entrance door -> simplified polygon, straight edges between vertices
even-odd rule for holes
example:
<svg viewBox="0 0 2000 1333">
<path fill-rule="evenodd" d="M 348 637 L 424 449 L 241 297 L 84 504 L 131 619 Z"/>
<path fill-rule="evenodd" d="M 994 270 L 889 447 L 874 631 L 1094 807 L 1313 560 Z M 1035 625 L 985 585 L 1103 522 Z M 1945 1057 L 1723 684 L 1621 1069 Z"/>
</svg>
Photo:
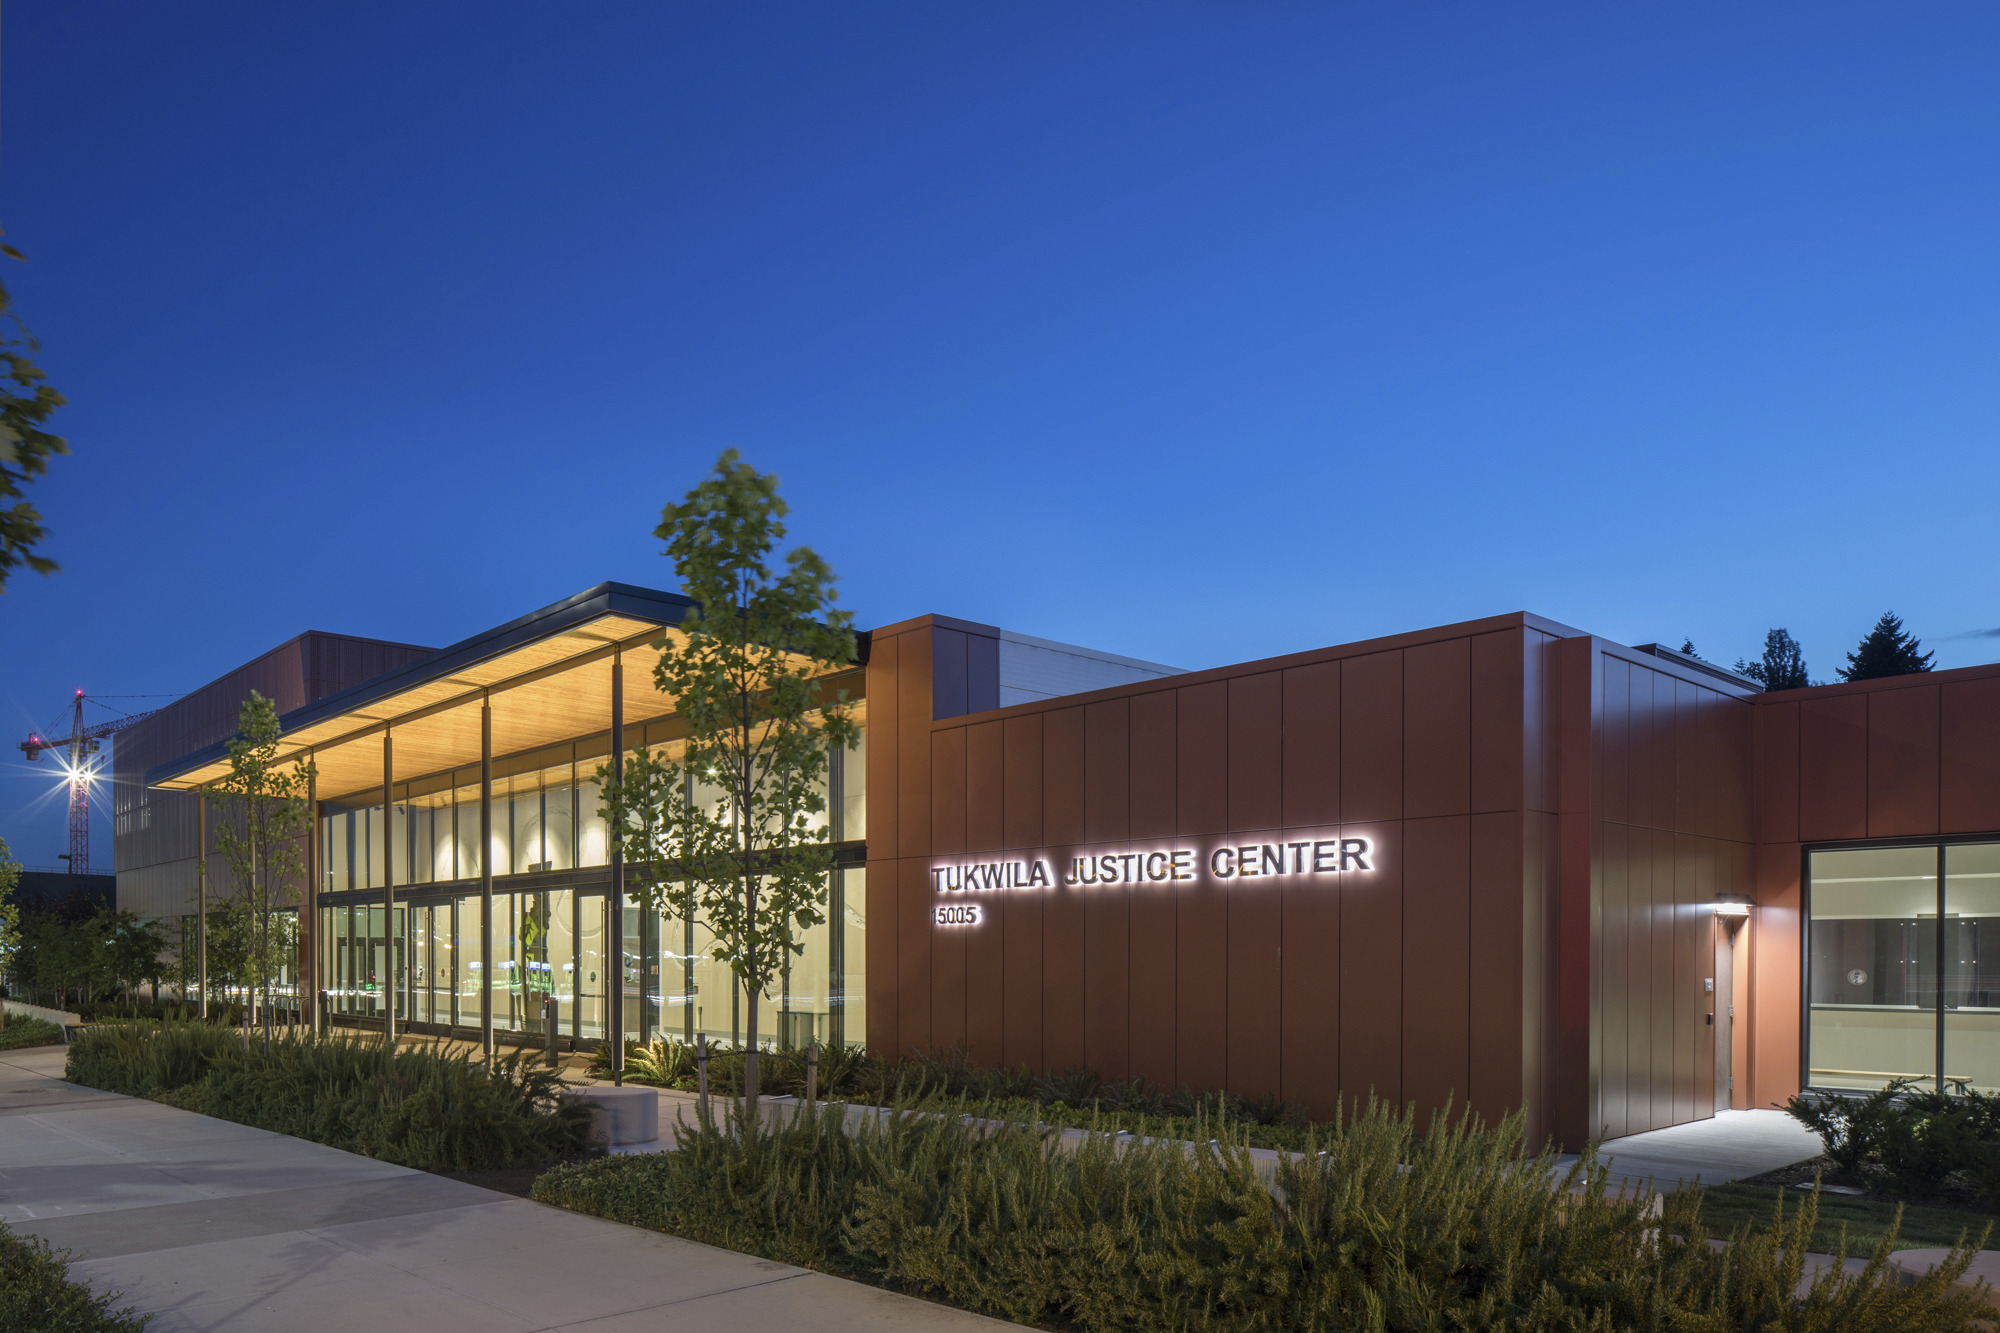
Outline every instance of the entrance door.
<svg viewBox="0 0 2000 1333">
<path fill-rule="evenodd" d="M 1714 1110 L 1726 1110 L 1732 1107 L 1734 1006 L 1733 1001 L 1734 942 L 1733 933 L 1723 917 L 1716 916 L 1714 930 L 1715 992 L 1712 997 L 1714 1032 Z"/>
</svg>

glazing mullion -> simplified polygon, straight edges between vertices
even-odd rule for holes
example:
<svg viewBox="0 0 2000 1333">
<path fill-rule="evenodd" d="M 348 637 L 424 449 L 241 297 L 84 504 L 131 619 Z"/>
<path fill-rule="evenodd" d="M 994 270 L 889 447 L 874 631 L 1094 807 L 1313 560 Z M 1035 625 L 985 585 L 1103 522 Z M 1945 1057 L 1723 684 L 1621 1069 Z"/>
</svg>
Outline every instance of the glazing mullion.
<svg viewBox="0 0 2000 1333">
<path fill-rule="evenodd" d="M 1941 842 L 1936 848 L 1937 913 L 1936 928 L 1936 1049 L 1935 1088 L 1941 1091 L 1945 1085 L 1945 1044 L 1946 1029 L 1945 1014 L 1946 922 L 1946 848 Z"/>
</svg>

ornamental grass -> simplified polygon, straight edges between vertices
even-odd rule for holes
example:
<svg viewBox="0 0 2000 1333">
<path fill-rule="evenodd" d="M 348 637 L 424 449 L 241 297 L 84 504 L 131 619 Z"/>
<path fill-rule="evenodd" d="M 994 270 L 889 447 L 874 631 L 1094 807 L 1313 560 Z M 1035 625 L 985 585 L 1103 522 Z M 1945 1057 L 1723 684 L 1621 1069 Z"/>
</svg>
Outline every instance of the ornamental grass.
<svg viewBox="0 0 2000 1333">
<path fill-rule="evenodd" d="M 66 1076 L 72 1082 L 134 1096 L 149 1097 L 186 1109 L 416 1168 L 462 1171 L 542 1164 L 586 1150 L 591 1112 L 588 1105 L 563 1096 L 560 1076 L 518 1052 L 485 1066 L 446 1052 L 440 1043 L 394 1047 L 377 1034 L 340 1033 L 317 1036 L 294 1029 L 273 1040 L 268 1058 L 257 1041 L 246 1051 L 237 1032 L 212 1023 L 141 1020 L 90 1028 L 69 1048 Z"/>
<path fill-rule="evenodd" d="M 801 1107 L 775 1128 L 732 1113 L 681 1131 L 678 1151 L 557 1167 L 536 1180 L 535 1199 L 776 1260 L 855 1277 L 1027 1325 L 1088 1330 L 1449 1330 L 1869 1333 L 1970 1331 L 1986 1308 L 1977 1294 L 1952 1289 L 1974 1254 L 1964 1245 L 1934 1272 L 1904 1285 L 1889 1269 L 1886 1244 L 1855 1274 L 1834 1265 L 1805 1281 L 1817 1201 L 1803 1198 L 1771 1231 L 1712 1247 L 1697 1195 L 1606 1197 L 1607 1174 L 1592 1154 L 1563 1173 L 1552 1154 L 1522 1155 L 1519 1116 L 1489 1128 L 1470 1115 L 1433 1118 L 1420 1136 L 1414 1115 L 1376 1104 L 1308 1132 L 1307 1151 L 1273 1160 L 1252 1155 L 1241 1130 L 1219 1125 L 1211 1143 L 1096 1133 L 1079 1138 L 969 1102 L 952 1109 L 849 1115 L 846 1107 Z"/>
</svg>

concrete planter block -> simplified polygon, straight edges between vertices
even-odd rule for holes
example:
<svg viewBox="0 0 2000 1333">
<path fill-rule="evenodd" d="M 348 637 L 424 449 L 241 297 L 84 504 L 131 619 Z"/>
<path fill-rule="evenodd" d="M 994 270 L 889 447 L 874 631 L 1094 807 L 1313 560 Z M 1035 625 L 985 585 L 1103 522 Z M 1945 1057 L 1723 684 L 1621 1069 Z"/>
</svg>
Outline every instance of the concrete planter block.
<svg viewBox="0 0 2000 1333">
<path fill-rule="evenodd" d="M 47 1008 L 11 999 L 0 1001 L 8 1014 L 38 1019 L 63 1027 L 80 1026 L 84 1021 L 78 1013 Z"/>
<path fill-rule="evenodd" d="M 594 1146 L 615 1146 L 653 1142 L 659 1138 L 658 1092 L 649 1087 L 589 1087 L 577 1090 L 572 1094 L 593 1104 L 591 1139 Z"/>
</svg>

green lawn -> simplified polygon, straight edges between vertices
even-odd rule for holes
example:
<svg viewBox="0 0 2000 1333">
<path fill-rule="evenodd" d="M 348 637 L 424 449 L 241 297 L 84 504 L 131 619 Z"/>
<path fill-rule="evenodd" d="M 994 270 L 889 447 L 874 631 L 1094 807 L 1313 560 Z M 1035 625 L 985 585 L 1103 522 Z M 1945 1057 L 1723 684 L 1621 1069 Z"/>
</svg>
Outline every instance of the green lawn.
<svg viewBox="0 0 2000 1333">
<path fill-rule="evenodd" d="M 1854 1196 L 1821 1194 L 1813 1249 L 1830 1253 L 1838 1245 L 1841 1226 L 1845 1223 L 1849 1255 L 1869 1253 L 1887 1232 L 1899 1206 L 1895 1203 Z M 1749 1221 L 1760 1231 L 1769 1231 L 1774 1216 L 1776 1196 L 1783 1194 L 1788 1218 L 1807 1200 L 1807 1192 L 1795 1188 L 1765 1185 L 1727 1184 L 1706 1189 L 1701 1214 L 1712 1232 L 1725 1236 Z M 1894 1249 L 1945 1247 L 1957 1244 L 1963 1234 L 1976 1244 L 1986 1227 L 1995 1227 L 1986 1244 L 2000 1248 L 2000 1219 L 1984 1213 L 1947 1208 L 1906 1205 Z"/>
</svg>

